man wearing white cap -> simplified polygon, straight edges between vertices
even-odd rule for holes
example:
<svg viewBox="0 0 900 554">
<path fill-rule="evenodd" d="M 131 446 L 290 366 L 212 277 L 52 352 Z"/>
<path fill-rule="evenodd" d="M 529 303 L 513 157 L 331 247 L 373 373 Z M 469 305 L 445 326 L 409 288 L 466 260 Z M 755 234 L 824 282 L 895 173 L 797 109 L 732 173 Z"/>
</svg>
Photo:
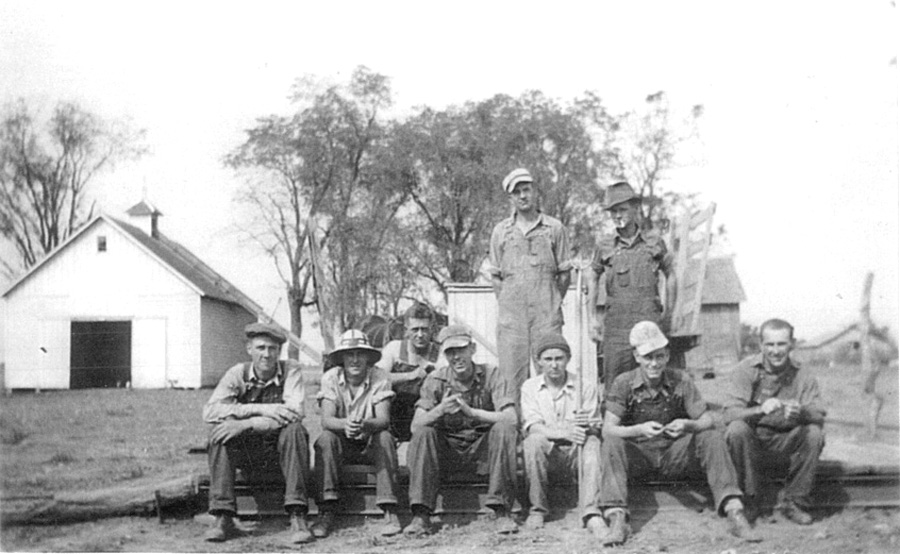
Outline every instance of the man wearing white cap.
<svg viewBox="0 0 900 554">
<path fill-rule="evenodd" d="M 469 329 L 462 325 L 451 325 L 441 330 L 438 339 L 447 363 L 427 376 L 420 390 L 420 396 L 412 424 L 412 436 L 407 455 L 407 463 L 410 472 L 409 503 L 414 518 L 404 531 L 406 535 L 417 536 L 429 532 L 431 513 L 435 508 L 441 475 L 452 472 L 469 472 L 489 476 L 488 489 L 484 504 L 494 519 L 499 533 L 515 533 L 518 525 L 508 516 L 516 493 L 516 444 L 518 435 L 514 393 L 495 367 L 472 362 L 476 347 Z"/>
<path fill-rule="evenodd" d="M 566 230 L 559 220 L 541 212 L 537 203 L 537 195 L 531 174 L 524 167 L 512 171 L 503 180 L 502 185 L 514 209 L 514 213 L 494 227 L 490 241 L 490 271 L 499 309 L 497 331 L 498 358 L 500 370 L 517 392 L 529 375 L 530 357 L 536 338 L 544 334 L 561 332 L 563 322 L 561 304 L 570 282 L 570 251 Z"/>
<path fill-rule="evenodd" d="M 320 390 L 317 396 L 322 412 L 322 433 L 315 443 L 315 472 L 318 488 L 321 516 L 312 529 L 312 534 L 319 539 L 328 536 L 332 526 L 340 489 L 340 469 L 342 465 L 352 463 L 374 464 L 376 471 L 376 504 L 384 511 L 384 522 L 379 532 L 386 537 L 399 533 L 401 529 L 396 512 L 396 476 L 398 463 L 396 449 L 389 429 L 391 400 L 394 395 L 391 384 L 384 371 L 373 365 L 381 358 L 381 353 L 369 344 L 365 334 L 358 330 L 349 330 L 341 335 L 339 344 L 328 356 L 333 367 L 322 376 Z"/>
<path fill-rule="evenodd" d="M 628 537 L 627 512 L 627 479 L 655 471 L 665 477 L 680 477 L 699 472 L 705 474 L 714 498 L 717 513 L 728 517 L 730 533 L 748 542 L 760 541 L 745 517 L 737 473 L 730 457 L 723 433 L 715 429 L 706 404 L 689 374 L 666 367 L 669 359 L 668 341 L 655 323 L 643 320 L 634 326 L 629 336 L 639 368 L 616 377 L 608 394 L 603 429 L 604 440 L 601 447 L 601 468 L 600 503 L 610 524 L 610 532 L 603 541 L 604 545 L 623 544 Z"/>
</svg>

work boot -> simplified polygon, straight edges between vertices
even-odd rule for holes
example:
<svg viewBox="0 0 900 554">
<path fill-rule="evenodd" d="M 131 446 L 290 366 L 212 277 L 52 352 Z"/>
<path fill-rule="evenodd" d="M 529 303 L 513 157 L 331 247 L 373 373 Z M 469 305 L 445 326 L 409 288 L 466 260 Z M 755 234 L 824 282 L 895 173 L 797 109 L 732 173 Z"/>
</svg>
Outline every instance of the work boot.
<svg viewBox="0 0 900 554">
<path fill-rule="evenodd" d="M 593 536 L 595 538 L 602 541 L 607 537 L 610 531 L 602 515 L 599 514 L 590 516 L 586 522 L 586 526 Z"/>
<path fill-rule="evenodd" d="M 525 527 L 530 530 L 537 530 L 543 528 L 544 524 L 544 514 L 540 512 L 531 512 L 528 516 L 525 523 Z"/>
<path fill-rule="evenodd" d="M 789 499 L 784 499 L 778 507 L 778 510 L 783 517 L 799 525 L 807 525 L 811 524 L 813 520 L 812 516 L 793 501 Z"/>
<path fill-rule="evenodd" d="M 609 531 L 605 538 L 602 539 L 602 546 L 610 546 L 621 545 L 625 543 L 630 532 L 629 526 L 627 522 L 627 518 L 624 510 L 614 510 L 609 515 Z"/>
<path fill-rule="evenodd" d="M 415 514 L 410 522 L 403 531 L 403 535 L 410 537 L 420 537 L 428 534 L 430 530 L 430 517 L 422 514 Z"/>
<path fill-rule="evenodd" d="M 215 524 L 205 534 L 204 539 L 208 542 L 223 542 L 231 538 L 237 537 L 242 534 L 235 524 L 233 514 L 227 512 L 216 514 Z"/>
<path fill-rule="evenodd" d="M 328 536 L 332 528 L 334 520 L 334 513 L 329 511 L 321 514 L 315 524 L 312 526 L 311 531 L 312 535 L 317 538 L 324 538 Z"/>
<path fill-rule="evenodd" d="M 760 515 L 759 503 L 756 496 L 743 496 L 744 514 L 747 520 L 752 524 Z"/>
<path fill-rule="evenodd" d="M 496 532 L 500 534 L 512 534 L 518 532 L 518 526 L 514 520 L 509 516 L 505 507 L 497 506 L 492 506 L 488 508 L 489 512 L 489 519 L 495 520 Z"/>
<path fill-rule="evenodd" d="M 763 539 L 753 530 L 744 514 L 744 510 L 740 508 L 736 508 L 726 512 L 729 525 L 729 531 L 732 535 L 741 539 L 746 542 L 759 542 Z"/>
<path fill-rule="evenodd" d="M 295 544 L 303 544 L 313 540 L 313 536 L 308 526 L 305 513 L 295 512 L 290 515 L 290 520 L 291 542 Z"/>
<path fill-rule="evenodd" d="M 394 508 L 384 508 L 384 518 L 379 533 L 382 536 L 391 536 L 399 534 L 402 530 L 398 517 L 393 509 Z"/>
</svg>

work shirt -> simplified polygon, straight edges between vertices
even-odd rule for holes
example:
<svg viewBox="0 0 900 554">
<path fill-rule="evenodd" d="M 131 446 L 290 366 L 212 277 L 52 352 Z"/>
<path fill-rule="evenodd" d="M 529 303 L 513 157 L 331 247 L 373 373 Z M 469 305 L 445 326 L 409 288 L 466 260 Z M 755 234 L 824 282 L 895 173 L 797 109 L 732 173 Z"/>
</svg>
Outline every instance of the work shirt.
<svg viewBox="0 0 900 554">
<path fill-rule="evenodd" d="M 467 385 L 458 381 L 452 369 L 445 365 L 428 375 L 422 385 L 419 399 L 416 406 L 426 411 L 432 410 L 449 394 L 459 394 L 470 407 L 490 411 L 498 412 L 507 407 L 515 405 L 515 395 L 496 367 L 474 363 L 474 376 L 472 382 Z M 473 441 L 490 429 L 491 424 L 479 421 L 459 412 L 445 415 L 435 424 L 435 428 L 463 440 Z"/>
<path fill-rule="evenodd" d="M 547 383 L 544 375 L 538 375 L 530 378 L 522 385 L 520 403 L 523 423 L 522 429 L 527 432 L 530 427 L 539 423 L 551 427 L 559 427 L 567 422 L 571 423 L 574 419 L 575 413 L 579 408 L 577 393 L 578 376 L 569 372 L 564 386 L 555 392 Z M 589 417 L 597 417 L 598 400 L 596 386 L 586 382 L 583 387 L 581 407 L 589 412 Z"/>
<path fill-rule="evenodd" d="M 669 368 L 663 371 L 658 388 L 653 389 L 644 376 L 642 370 L 638 368 L 624 373 L 615 379 L 606 400 L 606 410 L 619 417 L 623 426 L 630 426 L 652 421 L 665 425 L 676 419 L 698 419 L 706 412 L 707 406 L 693 380 L 686 372 Z M 674 440 L 664 434 L 651 439 L 640 437 L 631 440 L 666 442 Z"/>
<path fill-rule="evenodd" d="M 300 364 L 291 360 L 283 360 L 278 362 L 275 375 L 269 381 L 263 381 L 257 377 L 251 363 L 243 363 L 235 365 L 224 374 L 205 406 L 203 412 L 204 421 L 213 424 L 220 423 L 228 419 L 250 419 L 252 429 L 256 431 L 274 430 L 283 426 L 272 418 L 251 415 L 255 410 L 251 404 L 283 404 L 294 409 L 303 417 L 305 402 L 305 386 L 302 380 Z"/>
<path fill-rule="evenodd" d="M 327 371 L 322 378 L 317 399 L 320 406 L 323 400 L 331 400 L 336 406 L 335 417 L 342 419 L 346 418 L 358 420 L 370 419 L 375 417 L 375 405 L 394 397 L 390 382 L 384 372 L 376 367 L 369 368 L 366 377 L 354 393 L 346 380 L 343 367 L 336 367 Z"/>
<path fill-rule="evenodd" d="M 659 272 L 670 274 L 673 262 L 664 242 L 655 231 L 638 231 L 632 238 L 624 238 L 617 230 L 614 234 L 603 239 L 594 254 L 591 265 L 595 275 L 599 276 L 605 273 L 606 311 L 604 318 L 604 333 L 611 335 L 627 335 L 635 324 L 644 320 L 658 322 L 662 311 L 659 295 Z"/>
<path fill-rule="evenodd" d="M 769 414 L 754 416 L 748 421 L 752 424 L 777 430 L 787 430 L 800 424 L 809 423 L 810 417 L 820 421 L 827 412 L 821 404 L 820 392 L 817 380 L 809 371 L 800 367 L 789 359 L 788 366 L 778 374 L 767 371 L 761 354 L 746 359 L 739 363 L 733 372 L 724 405 L 726 419 L 732 419 L 737 411 L 744 408 L 762 405 L 768 398 L 777 398 L 782 401 L 798 401 L 801 406 L 801 416 L 798 420 L 788 421 L 784 416 L 783 410 L 777 410 Z"/>
</svg>

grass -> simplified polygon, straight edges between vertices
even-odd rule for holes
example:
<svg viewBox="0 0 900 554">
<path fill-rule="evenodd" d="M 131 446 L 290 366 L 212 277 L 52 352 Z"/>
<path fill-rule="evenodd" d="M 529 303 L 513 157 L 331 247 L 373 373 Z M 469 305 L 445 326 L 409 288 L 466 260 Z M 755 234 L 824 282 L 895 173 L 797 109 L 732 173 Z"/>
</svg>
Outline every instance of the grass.
<svg viewBox="0 0 900 554">
<path fill-rule="evenodd" d="M 206 456 L 187 454 L 190 448 L 205 444 L 207 430 L 201 419 L 202 408 L 211 390 L 151 390 L 95 389 L 88 390 L 17 393 L 5 398 L 0 406 L 0 430 L 3 438 L 0 460 L 2 472 L 2 495 L 6 497 L 48 494 L 63 491 L 89 490 L 144 480 L 158 481 L 207 472 Z M 826 425 L 828 437 L 861 435 L 866 409 L 862 392 L 863 376 L 852 366 L 816 367 L 829 420 L 845 423 Z M 880 421 L 886 428 L 880 432 L 881 442 L 893 445 L 898 444 L 898 372 L 884 371 L 877 385 L 886 398 Z M 318 378 L 309 381 L 306 425 L 313 440 L 321 433 L 315 400 Z M 708 399 L 714 399 L 727 382 L 724 378 L 698 381 Z"/>
</svg>

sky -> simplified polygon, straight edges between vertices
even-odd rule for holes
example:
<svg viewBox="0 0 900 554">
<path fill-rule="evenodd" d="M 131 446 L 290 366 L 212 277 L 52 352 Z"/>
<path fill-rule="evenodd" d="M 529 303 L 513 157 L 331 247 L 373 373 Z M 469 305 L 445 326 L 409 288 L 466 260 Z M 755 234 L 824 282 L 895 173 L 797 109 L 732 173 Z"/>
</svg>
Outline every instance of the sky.
<svg viewBox="0 0 900 554">
<path fill-rule="evenodd" d="M 147 132 L 148 155 L 99 176 L 91 191 L 104 211 L 117 216 L 145 195 L 164 213 L 160 229 L 195 252 L 285 323 L 288 319 L 282 287 L 271 261 L 242 240 L 238 230 L 247 214 L 234 206 L 241 178 L 221 163 L 224 156 L 239 144 L 258 116 L 291 113 L 289 90 L 296 78 L 309 74 L 341 82 L 360 64 L 390 77 L 398 116 L 424 104 L 438 108 L 503 93 L 516 95 L 533 88 L 564 101 L 593 89 L 614 114 L 640 107 L 647 94 L 665 90 L 673 109 L 686 114 L 695 103 L 705 106 L 690 158 L 661 184 L 666 190 L 700 193 L 703 201 L 717 203 L 716 224 L 724 224 L 747 300 L 741 307 L 742 320 L 753 325 L 776 315 L 794 323 L 800 338 L 814 338 L 840 328 L 857 317 L 865 272 L 874 271 L 873 318 L 898 336 L 899 243 L 897 9 L 889 0 L 830 2 L 557 1 L 552 3 L 462 1 L 448 2 L 61 2 L 0 0 L 0 105 L 22 98 L 48 112 L 57 100 L 74 100 L 103 117 L 126 120 Z"/>
</svg>

